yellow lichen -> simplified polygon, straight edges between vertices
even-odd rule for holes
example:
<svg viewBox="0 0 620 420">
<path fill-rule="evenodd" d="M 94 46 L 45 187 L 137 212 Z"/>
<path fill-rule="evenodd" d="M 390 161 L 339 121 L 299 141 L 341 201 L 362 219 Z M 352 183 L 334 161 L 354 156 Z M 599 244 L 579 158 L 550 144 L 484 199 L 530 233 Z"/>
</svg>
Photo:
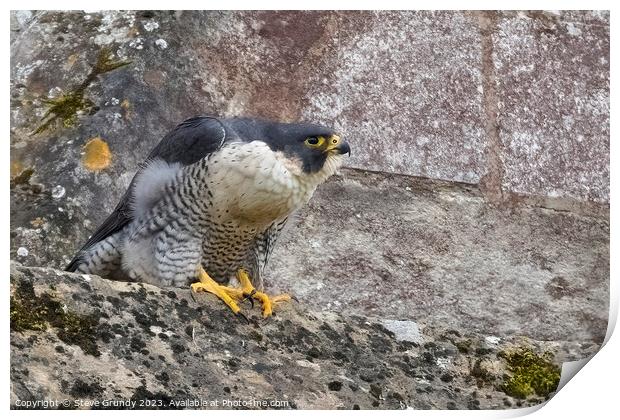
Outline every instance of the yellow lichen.
<svg viewBox="0 0 620 420">
<path fill-rule="evenodd" d="M 99 171 L 108 167 L 111 163 L 112 155 L 107 142 L 99 137 L 96 137 L 89 140 L 84 147 L 84 154 L 82 160 L 82 162 L 85 168 L 91 171 Z"/>
<path fill-rule="evenodd" d="M 38 228 L 42 226 L 44 224 L 44 220 L 40 217 L 38 217 L 30 221 L 31 226 L 35 227 L 33 228 Z"/>
<path fill-rule="evenodd" d="M 127 120 L 131 120 L 133 116 L 132 106 L 128 99 L 124 99 L 121 103 L 120 105 L 121 107 L 124 111 L 124 118 Z"/>
<path fill-rule="evenodd" d="M 10 177 L 13 178 L 17 177 L 19 175 L 23 172 L 24 168 L 23 164 L 19 161 L 11 161 L 10 166 Z"/>
</svg>

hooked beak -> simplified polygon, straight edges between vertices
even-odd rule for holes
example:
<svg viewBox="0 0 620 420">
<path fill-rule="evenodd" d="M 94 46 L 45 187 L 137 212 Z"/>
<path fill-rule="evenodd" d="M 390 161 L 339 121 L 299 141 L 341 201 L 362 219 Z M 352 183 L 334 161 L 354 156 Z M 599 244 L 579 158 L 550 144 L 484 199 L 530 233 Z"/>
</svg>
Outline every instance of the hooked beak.
<svg viewBox="0 0 620 420">
<path fill-rule="evenodd" d="M 328 145 L 326 151 L 330 153 L 343 154 L 348 154 L 350 157 L 351 150 L 349 145 L 346 141 L 342 140 L 340 136 L 336 135 L 331 135 L 328 140 Z"/>
</svg>

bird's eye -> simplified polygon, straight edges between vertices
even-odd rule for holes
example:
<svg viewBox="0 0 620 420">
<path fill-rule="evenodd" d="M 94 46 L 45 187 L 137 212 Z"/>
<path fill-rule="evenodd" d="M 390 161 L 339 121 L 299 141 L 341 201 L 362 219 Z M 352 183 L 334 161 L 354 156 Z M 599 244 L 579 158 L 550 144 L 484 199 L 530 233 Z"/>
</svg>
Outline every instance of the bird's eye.
<svg viewBox="0 0 620 420">
<path fill-rule="evenodd" d="M 319 147 L 323 144 L 325 140 L 323 136 L 320 136 L 316 137 L 310 137 L 306 138 L 305 143 L 307 145 L 313 147 Z"/>
</svg>

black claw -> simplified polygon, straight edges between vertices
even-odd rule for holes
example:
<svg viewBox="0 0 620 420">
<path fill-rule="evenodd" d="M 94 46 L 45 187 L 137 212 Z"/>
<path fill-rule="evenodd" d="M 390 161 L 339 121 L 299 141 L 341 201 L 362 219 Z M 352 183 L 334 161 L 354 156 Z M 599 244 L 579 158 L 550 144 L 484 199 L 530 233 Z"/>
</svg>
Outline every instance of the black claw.
<svg viewBox="0 0 620 420">
<path fill-rule="evenodd" d="M 250 320 L 248 319 L 246 315 L 245 315 L 240 311 L 236 313 L 236 317 L 237 316 L 243 319 L 248 325 L 250 324 Z"/>
<path fill-rule="evenodd" d="M 192 289 L 190 289 L 190 294 L 194 302 L 198 302 L 196 298 L 196 296 L 197 292 L 196 292 Z"/>
<path fill-rule="evenodd" d="M 244 299 L 241 301 L 243 302 L 249 299 L 251 299 L 250 300 L 252 304 L 252 308 L 254 307 L 253 296 L 258 292 L 256 291 L 258 290 L 254 289 L 248 294 L 244 293 Z"/>
<path fill-rule="evenodd" d="M 290 295 L 291 299 L 298 303 L 300 303 L 300 302 L 296 296 L 291 295 L 291 297 Z"/>
</svg>

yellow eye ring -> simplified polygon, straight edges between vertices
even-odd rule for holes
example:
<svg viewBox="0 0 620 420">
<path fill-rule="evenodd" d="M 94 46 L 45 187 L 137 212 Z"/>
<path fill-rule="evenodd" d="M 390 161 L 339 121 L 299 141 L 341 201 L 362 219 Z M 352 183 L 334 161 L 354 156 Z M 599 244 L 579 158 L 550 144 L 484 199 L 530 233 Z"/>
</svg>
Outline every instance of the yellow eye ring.
<svg viewBox="0 0 620 420">
<path fill-rule="evenodd" d="M 325 138 L 322 136 L 312 136 L 314 137 L 310 137 L 306 138 L 305 143 L 308 146 L 314 148 L 318 148 L 323 146 L 325 142 Z"/>
</svg>

